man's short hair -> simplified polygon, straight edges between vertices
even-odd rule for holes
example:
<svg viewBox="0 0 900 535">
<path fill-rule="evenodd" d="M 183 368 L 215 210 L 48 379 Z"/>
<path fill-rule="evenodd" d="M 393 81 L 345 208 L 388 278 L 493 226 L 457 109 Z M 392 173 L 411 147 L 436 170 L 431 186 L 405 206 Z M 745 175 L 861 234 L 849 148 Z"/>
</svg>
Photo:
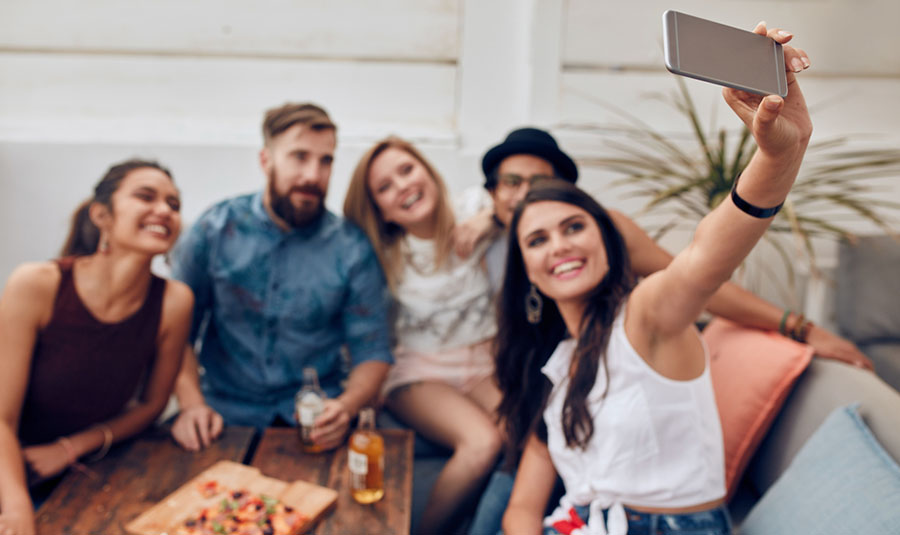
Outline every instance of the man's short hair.
<svg viewBox="0 0 900 535">
<path fill-rule="evenodd" d="M 336 131 L 337 127 L 331 120 L 326 111 L 321 107 L 311 103 L 287 103 L 279 107 L 267 110 L 262 126 L 262 131 L 265 145 L 268 145 L 274 138 L 295 125 L 305 125 L 315 131 L 329 130 Z"/>
</svg>

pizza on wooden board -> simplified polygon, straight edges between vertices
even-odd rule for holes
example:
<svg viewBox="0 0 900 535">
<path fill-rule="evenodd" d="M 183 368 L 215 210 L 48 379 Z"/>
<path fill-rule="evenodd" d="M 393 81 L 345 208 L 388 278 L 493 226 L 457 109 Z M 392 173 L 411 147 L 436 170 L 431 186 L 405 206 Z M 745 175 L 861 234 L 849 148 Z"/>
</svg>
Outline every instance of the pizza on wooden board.
<svg viewBox="0 0 900 535">
<path fill-rule="evenodd" d="M 220 494 L 222 498 L 214 505 L 204 508 L 184 521 L 174 535 L 299 535 L 308 518 L 291 507 L 265 494 L 255 494 L 245 490 L 230 490 L 213 480 L 201 482 L 197 488 L 206 499 Z"/>
</svg>

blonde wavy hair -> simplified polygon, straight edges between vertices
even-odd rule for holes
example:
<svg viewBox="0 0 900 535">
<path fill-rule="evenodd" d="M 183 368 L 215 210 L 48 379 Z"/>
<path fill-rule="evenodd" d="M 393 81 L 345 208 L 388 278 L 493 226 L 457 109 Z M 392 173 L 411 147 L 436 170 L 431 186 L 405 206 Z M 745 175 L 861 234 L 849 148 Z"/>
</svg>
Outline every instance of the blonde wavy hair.
<svg viewBox="0 0 900 535">
<path fill-rule="evenodd" d="M 365 232 L 373 246 L 391 289 L 394 290 L 401 279 L 404 262 L 401 238 L 405 235 L 405 230 L 398 225 L 385 221 L 368 187 L 368 176 L 372 163 L 381 153 L 390 148 L 400 149 L 408 153 L 423 165 L 437 185 L 438 199 L 433 216 L 436 228 L 435 238 L 436 246 L 436 269 L 444 264 L 451 253 L 453 244 L 452 231 L 455 221 L 446 186 L 442 178 L 433 166 L 411 143 L 400 138 L 392 136 L 378 142 L 362 156 L 352 175 L 345 199 L 343 209 L 345 217 L 356 224 Z"/>
</svg>

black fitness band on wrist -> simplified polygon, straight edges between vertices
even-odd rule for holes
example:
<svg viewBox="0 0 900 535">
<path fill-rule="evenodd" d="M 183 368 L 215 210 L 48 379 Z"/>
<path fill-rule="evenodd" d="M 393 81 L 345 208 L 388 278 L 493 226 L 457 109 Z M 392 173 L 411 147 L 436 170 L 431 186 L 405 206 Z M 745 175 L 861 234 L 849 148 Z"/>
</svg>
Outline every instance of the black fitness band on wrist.
<svg viewBox="0 0 900 535">
<path fill-rule="evenodd" d="M 784 202 L 774 207 L 768 208 L 761 208 L 750 203 L 740 197 L 736 191 L 740 174 L 734 179 L 734 183 L 731 192 L 731 199 L 735 206 L 745 213 L 753 217 L 764 219 L 771 217 L 777 214 L 782 207 Z"/>
</svg>

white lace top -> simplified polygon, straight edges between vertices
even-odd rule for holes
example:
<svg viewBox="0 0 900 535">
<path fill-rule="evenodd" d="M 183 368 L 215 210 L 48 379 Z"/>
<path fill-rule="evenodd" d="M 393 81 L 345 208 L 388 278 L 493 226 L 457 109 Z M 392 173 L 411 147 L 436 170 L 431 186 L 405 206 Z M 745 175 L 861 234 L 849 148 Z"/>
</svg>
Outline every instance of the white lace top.
<svg viewBox="0 0 900 535">
<path fill-rule="evenodd" d="M 496 335 L 496 322 L 490 286 L 483 264 L 483 259 L 487 244 L 482 244 L 466 259 L 461 259 L 453 253 L 441 269 L 435 269 L 435 243 L 431 240 L 423 240 L 407 234 L 404 239 L 405 261 L 402 279 L 394 291 L 398 309 L 394 328 L 398 344 L 413 350 L 432 352 L 442 349 L 461 347 L 486 340 Z"/>
</svg>

